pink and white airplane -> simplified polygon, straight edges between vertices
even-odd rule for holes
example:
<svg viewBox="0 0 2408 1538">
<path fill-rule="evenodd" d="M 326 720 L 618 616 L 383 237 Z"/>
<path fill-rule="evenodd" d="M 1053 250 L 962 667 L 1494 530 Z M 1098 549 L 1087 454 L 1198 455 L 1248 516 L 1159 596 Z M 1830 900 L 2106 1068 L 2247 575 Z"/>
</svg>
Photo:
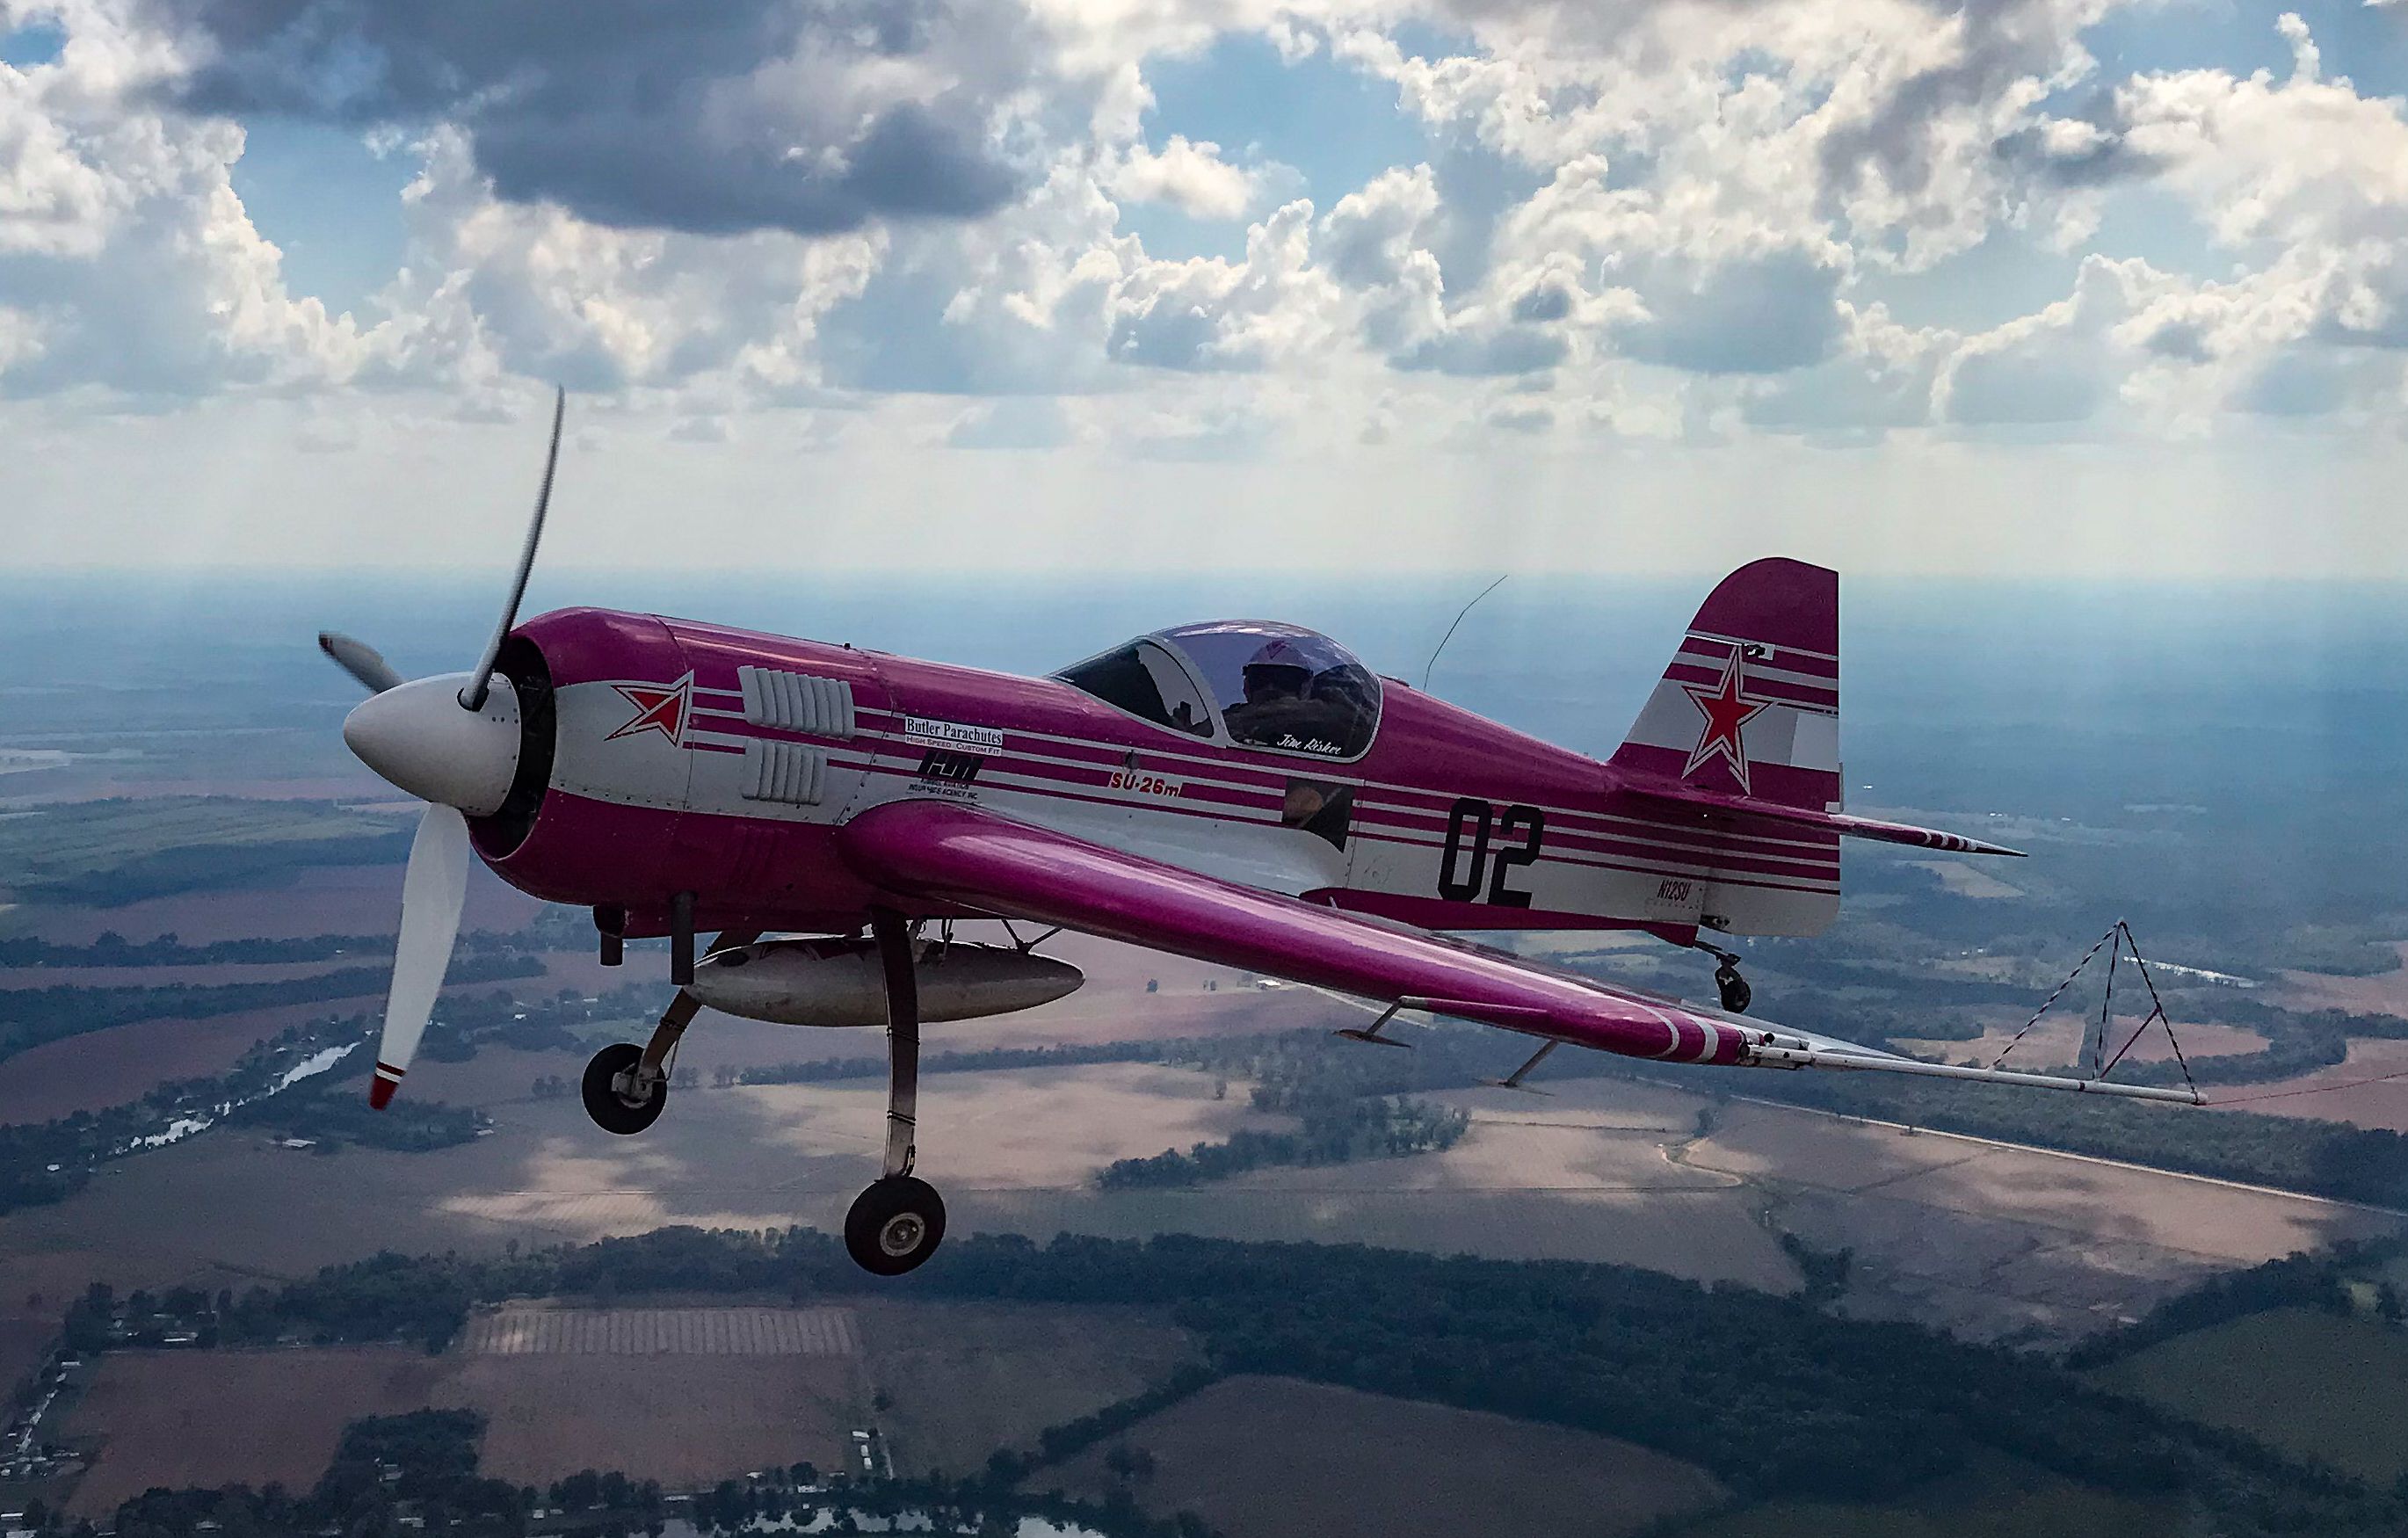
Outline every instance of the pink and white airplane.
<svg viewBox="0 0 2408 1538">
<path fill-rule="evenodd" d="M 469 852 L 521 891 L 593 910 L 605 962 L 617 963 L 624 937 L 668 937 L 675 998 L 647 1043 L 606 1047 L 584 1073 L 584 1104 L 606 1130 L 638 1133 L 662 1113 L 673 1049 L 701 1006 L 797 1025 L 886 1027 L 891 1075 L 883 1174 L 852 1206 L 846 1243 L 867 1270 L 895 1275 L 924 1262 L 942 1238 L 943 1203 L 912 1171 L 919 1026 L 1043 1003 L 1079 985 L 1076 969 L 1016 945 L 953 941 L 953 920 L 996 919 L 1082 932 L 1312 985 L 1385 1007 L 1356 1040 L 1399 1045 L 1381 1031 L 1401 1011 L 1473 1020 L 1539 1040 L 1510 1088 L 1563 1042 L 1641 1058 L 1730 1067 L 1873 1071 L 2181 1101 L 2188 1091 L 1932 1063 L 1743 1018 L 1749 989 L 1715 936 L 1819 933 L 1838 913 L 1842 836 L 1978 855 L 2015 854 L 1996 844 L 1842 812 L 1837 573 L 1787 559 L 1757 560 L 1728 575 L 1705 600 L 1624 743 L 1603 761 L 1553 746 L 1369 671 L 1334 640 L 1290 625 L 1230 620 L 1168 627 L 1037 680 L 635 612 L 570 608 L 513 623 L 540 535 L 559 442 L 557 402 L 551 460 L 503 620 L 473 671 L 405 682 L 366 645 L 330 634 L 320 644 L 373 693 L 345 722 L 345 740 L 370 769 L 429 804 L 408 855 L 398 952 L 370 1100 L 383 1107 L 408 1068 L 456 937 Z M 1438 931 L 1633 928 L 1716 957 L 1721 1010 L 1563 970 Z"/>
</svg>

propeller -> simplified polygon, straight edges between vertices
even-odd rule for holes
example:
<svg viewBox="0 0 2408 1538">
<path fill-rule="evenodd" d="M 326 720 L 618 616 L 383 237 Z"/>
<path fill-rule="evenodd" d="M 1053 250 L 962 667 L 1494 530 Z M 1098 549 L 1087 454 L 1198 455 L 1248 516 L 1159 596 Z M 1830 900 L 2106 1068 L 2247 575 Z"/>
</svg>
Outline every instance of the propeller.
<svg viewBox="0 0 2408 1538">
<path fill-rule="evenodd" d="M 553 482 L 565 412 L 565 387 L 558 387 L 546 462 L 538 498 L 505 610 L 475 669 L 469 685 L 460 692 L 460 704 L 470 712 L 480 711 L 485 704 L 490 683 L 501 649 L 512 626 L 536 558 Z"/>
<path fill-rule="evenodd" d="M 519 705 L 511 681 L 495 673 L 501 649 L 513 626 L 538 547 L 556 467 L 565 408 L 565 391 L 557 391 L 549 445 L 539 494 L 502 615 L 474 670 L 406 681 L 374 649 L 348 636 L 322 631 L 320 649 L 370 692 L 343 723 L 344 739 L 357 757 L 387 782 L 427 803 L 412 840 L 404 879 L 400 925 L 391 985 L 369 1097 L 372 1107 L 386 1107 L 410 1064 L 442 984 L 460 924 L 471 850 L 468 818 L 497 812 L 509 796 L 520 761 Z"/>
<path fill-rule="evenodd" d="M 398 686 L 405 681 L 377 651 L 363 642 L 339 633 L 321 631 L 317 642 L 324 654 L 366 687 L 371 695 Z"/>
</svg>

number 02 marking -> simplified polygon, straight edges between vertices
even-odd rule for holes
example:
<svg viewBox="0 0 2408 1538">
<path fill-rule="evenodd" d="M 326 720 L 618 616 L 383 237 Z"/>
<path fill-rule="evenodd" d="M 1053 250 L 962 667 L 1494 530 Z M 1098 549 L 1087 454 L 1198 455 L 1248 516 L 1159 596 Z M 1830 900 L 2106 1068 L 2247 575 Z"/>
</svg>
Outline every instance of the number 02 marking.
<svg viewBox="0 0 2408 1538">
<path fill-rule="evenodd" d="M 1484 887 L 1487 903 L 1518 909 L 1531 906 L 1530 893 L 1507 884 L 1512 868 L 1534 865 L 1540 855 L 1543 835 L 1543 813 L 1535 807 L 1519 804 L 1507 808 L 1500 821 L 1492 803 L 1475 797 L 1457 798 L 1450 812 L 1438 879 L 1440 898 L 1457 902 L 1481 900 Z M 1493 842 L 1499 843 L 1493 865 L 1490 858 Z"/>
</svg>

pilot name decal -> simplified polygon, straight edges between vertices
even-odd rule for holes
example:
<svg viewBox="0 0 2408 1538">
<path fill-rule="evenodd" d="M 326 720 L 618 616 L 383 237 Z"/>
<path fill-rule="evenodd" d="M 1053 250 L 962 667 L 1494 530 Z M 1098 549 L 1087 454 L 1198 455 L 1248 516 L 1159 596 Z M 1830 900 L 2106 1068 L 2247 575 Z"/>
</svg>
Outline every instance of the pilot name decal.
<svg viewBox="0 0 2408 1538">
<path fill-rule="evenodd" d="M 990 756 L 1000 755 L 1004 749 L 1004 734 L 1000 729 L 907 715 L 904 719 L 904 736 L 907 740 L 918 744 Z"/>
<path fill-rule="evenodd" d="M 1283 751 L 1301 752 L 1327 756 L 1342 756 L 1344 752 L 1342 746 L 1319 738 L 1305 739 L 1291 733 L 1283 733 L 1275 745 Z"/>
</svg>

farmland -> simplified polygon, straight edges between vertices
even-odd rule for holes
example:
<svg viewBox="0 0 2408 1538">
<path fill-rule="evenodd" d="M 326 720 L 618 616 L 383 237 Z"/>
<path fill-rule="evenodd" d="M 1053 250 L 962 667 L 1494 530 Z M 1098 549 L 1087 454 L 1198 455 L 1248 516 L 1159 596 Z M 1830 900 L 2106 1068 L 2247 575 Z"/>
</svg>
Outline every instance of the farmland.
<svg viewBox="0 0 2408 1538">
<path fill-rule="evenodd" d="M 362 1416 L 390 1413 L 425 1405 L 445 1367 L 423 1354 L 394 1346 L 316 1351 L 121 1353 L 104 1358 L 90 1388 L 69 1416 L 64 1430 L 70 1440 L 98 1439 L 100 1453 L 76 1491 L 72 1512 L 98 1516 L 153 1485 L 213 1484 L 236 1479 L 305 1488 L 323 1472 L 345 1422 Z"/>
<path fill-rule="evenodd" d="M 1928 1486 L 1906 1500 L 1876 1504 L 1775 1501 L 1668 1527 L 1664 1538 L 2174 1538 L 2185 1531 L 2178 1507 L 2155 1505 L 2090 1489 L 2000 1457 L 1983 1457 L 1956 1476 Z"/>
<path fill-rule="evenodd" d="M 1039 1431 L 1143 1391 L 1198 1356 L 1192 1339 L 1153 1311 L 1111 1307 L 1069 1309 L 1033 1304 L 867 1299 L 854 1305 L 870 1378 L 892 1406 L 880 1416 L 898 1474 L 974 1472 L 996 1448 L 1031 1445 Z"/>
<path fill-rule="evenodd" d="M 2096 1372 L 2099 1383 L 2182 1415 L 2257 1437 L 2299 1458 L 2324 1462 L 2379 1485 L 2408 1475 L 2408 1437 L 2402 1437 L 2399 1386 L 2408 1379 L 2408 1331 L 2372 1319 L 2283 1307 L 2160 1343 Z"/>
<path fill-rule="evenodd" d="M 854 1307 L 706 1306 L 606 1309 L 517 1304 L 480 1315 L 453 1347 L 439 1356 L 392 1346 L 110 1353 L 69 1418 L 64 1433 L 100 1453 L 76 1493 L 76 1511 L 98 1515 L 150 1486 L 275 1481 L 304 1489 L 322 1473 L 346 1420 L 425 1407 L 474 1408 L 487 1418 L 482 1466 L 492 1475 L 538 1486 L 587 1468 L 614 1469 L 678 1488 L 710 1485 L 733 1471 L 800 1461 L 844 1468 L 853 1430 L 879 1424 L 902 1472 L 976 1469 L 991 1452 L 1140 1390 L 1195 1355 L 1185 1334 L 1138 1310 L 874 1299 Z"/>
<path fill-rule="evenodd" d="M 676 1488 L 710 1483 L 734 1471 L 807 1459 L 825 1467 L 841 1467 L 852 1429 L 867 1424 L 868 1410 L 858 1361 L 851 1357 L 672 1355 L 639 1356 L 470 1356 L 446 1359 L 448 1372 L 429 1391 L 432 1405 L 477 1409 L 488 1417 L 482 1467 L 492 1475 L 522 1483 L 546 1483 L 587 1468 L 616 1469 Z"/>
<path fill-rule="evenodd" d="M 1609 1438 L 1324 1385 L 1243 1375 L 1217 1383 L 1065 1464 L 1034 1476 L 1031 1485 L 1100 1498 L 1125 1488 L 1149 1511 L 1191 1510 L 1232 1538 L 1303 1538 L 1516 1531 L 1627 1534 L 1721 1502 L 1724 1492 L 1712 1477 L 1688 1464 Z M 1123 1447 L 1151 1455 L 1152 1473 L 1125 1482 L 1107 1466 L 1111 1450 Z"/>
<path fill-rule="evenodd" d="M 737 1468 L 807 1459 L 835 1466 L 867 1411 L 857 1361 L 849 1357 L 730 1357 L 691 1354 L 624 1357 L 428 1355 L 398 1346 L 304 1350 L 111 1354 L 64 1429 L 71 1438 L 98 1440 L 100 1454 L 75 1494 L 75 1511 L 98 1515 L 152 1485 L 280 1482 L 303 1489 L 322 1473 L 345 1421 L 429 1406 L 474 1408 L 489 1417 L 483 1467 L 499 1477 L 541 1484 L 595 1466 L 684 1484 L 708 1483 Z"/>
</svg>

